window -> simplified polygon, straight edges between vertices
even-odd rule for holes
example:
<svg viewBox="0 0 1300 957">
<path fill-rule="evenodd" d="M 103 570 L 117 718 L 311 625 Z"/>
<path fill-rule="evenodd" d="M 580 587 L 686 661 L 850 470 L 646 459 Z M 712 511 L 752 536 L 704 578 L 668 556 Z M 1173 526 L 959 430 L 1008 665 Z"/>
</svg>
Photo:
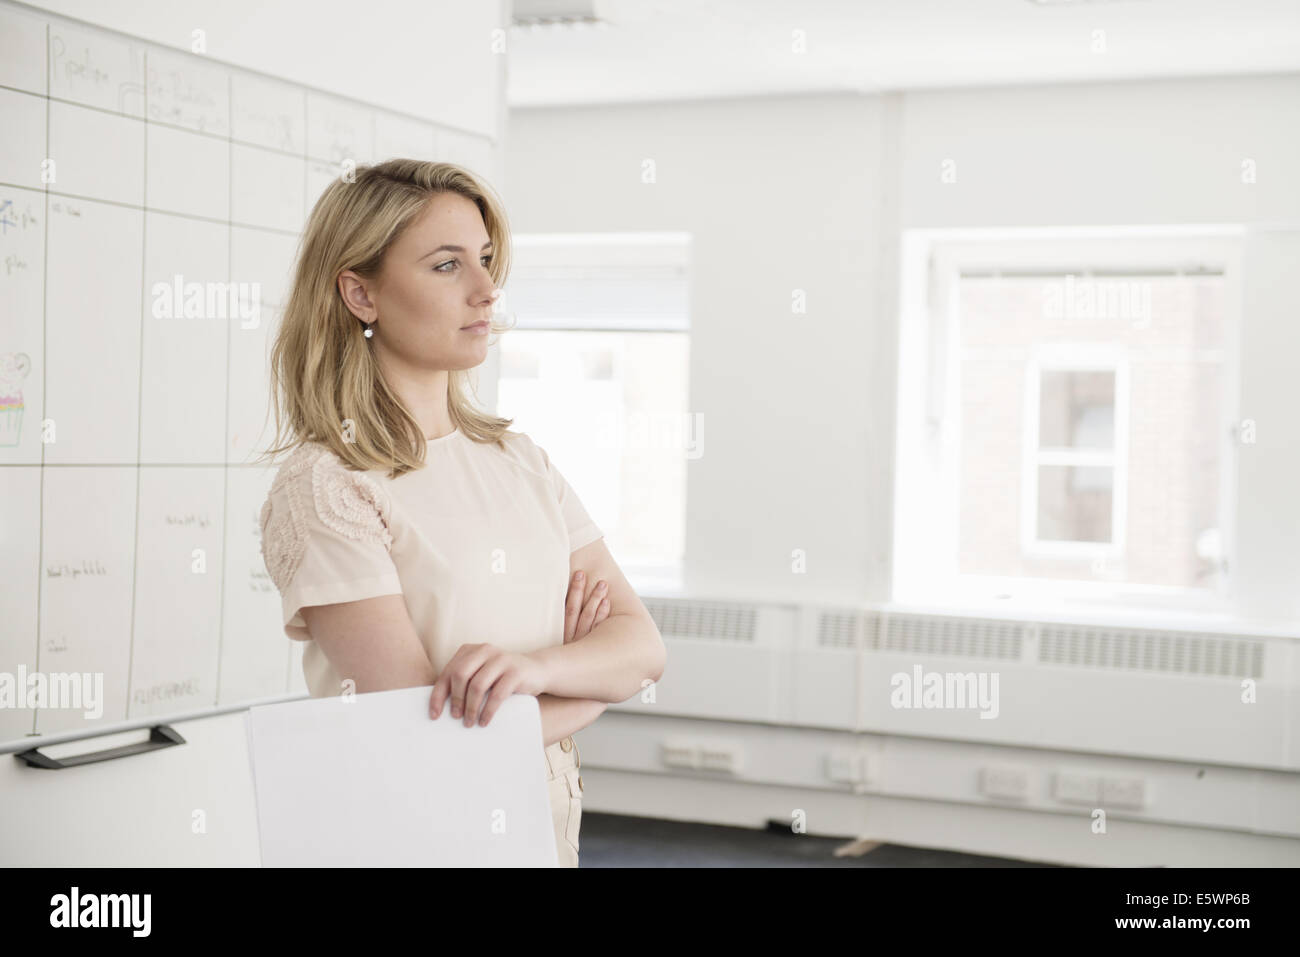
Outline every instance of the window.
<svg viewBox="0 0 1300 957">
<path fill-rule="evenodd" d="M 1116 558 L 1123 554 L 1127 487 L 1124 440 L 1128 416 L 1126 378 L 1127 366 L 1117 353 L 1088 360 L 1089 344 L 1053 348 L 1037 347 L 1029 361 L 1026 375 L 1025 438 L 1021 527 L 1023 553 L 1029 556 L 1076 556 Z"/>
<path fill-rule="evenodd" d="M 938 594 L 960 602 L 1068 597 L 1088 602 L 1209 609 L 1224 605 L 1232 537 L 1238 251 L 1233 238 L 1162 235 L 1154 231 L 1103 237 L 1038 234 L 1028 243 L 1005 233 L 983 241 L 969 234 L 910 231 L 905 241 L 904 316 L 900 331 L 900 366 L 895 501 L 895 600 L 933 602 Z"/>
<path fill-rule="evenodd" d="M 516 235 L 505 309 L 515 314 L 516 327 L 501 337 L 497 413 L 516 419 L 513 427 L 526 432 L 545 448 L 585 504 L 631 581 L 676 583 L 680 578 L 685 536 L 686 467 L 702 439 L 696 418 L 688 413 L 689 326 L 687 270 L 690 238 L 680 234 L 574 234 L 566 235 Z"/>
</svg>

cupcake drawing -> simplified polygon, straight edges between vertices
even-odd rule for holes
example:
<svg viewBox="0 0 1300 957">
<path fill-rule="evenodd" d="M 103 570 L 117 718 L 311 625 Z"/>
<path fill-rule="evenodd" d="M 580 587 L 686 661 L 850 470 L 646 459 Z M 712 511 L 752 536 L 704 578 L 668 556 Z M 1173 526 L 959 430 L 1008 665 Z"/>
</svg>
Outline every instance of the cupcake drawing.
<svg viewBox="0 0 1300 957">
<path fill-rule="evenodd" d="M 0 446 L 15 446 L 19 444 L 24 406 L 22 391 L 22 381 L 30 372 L 31 362 L 29 356 L 24 353 L 0 354 Z"/>
</svg>

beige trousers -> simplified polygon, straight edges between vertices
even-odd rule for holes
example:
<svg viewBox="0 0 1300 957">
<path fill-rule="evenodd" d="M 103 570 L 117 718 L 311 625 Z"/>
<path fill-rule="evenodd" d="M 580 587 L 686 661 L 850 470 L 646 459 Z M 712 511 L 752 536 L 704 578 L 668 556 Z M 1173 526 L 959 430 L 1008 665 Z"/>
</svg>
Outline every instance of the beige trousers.
<svg viewBox="0 0 1300 957">
<path fill-rule="evenodd" d="M 579 836 L 582 808 L 581 800 L 582 788 L 578 750 L 573 738 L 569 736 L 545 748 L 548 771 L 548 782 L 559 867 L 579 867 Z"/>
</svg>

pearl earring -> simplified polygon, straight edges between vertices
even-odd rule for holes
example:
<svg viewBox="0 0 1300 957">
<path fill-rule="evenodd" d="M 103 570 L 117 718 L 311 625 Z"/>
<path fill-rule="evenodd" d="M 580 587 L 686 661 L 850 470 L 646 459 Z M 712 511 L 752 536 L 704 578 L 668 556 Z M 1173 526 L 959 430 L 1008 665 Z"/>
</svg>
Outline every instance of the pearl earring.
<svg viewBox="0 0 1300 957">
<path fill-rule="evenodd" d="M 372 326 L 368 324 L 365 328 L 364 332 L 364 336 L 369 339 L 373 337 L 373 330 Z"/>
</svg>

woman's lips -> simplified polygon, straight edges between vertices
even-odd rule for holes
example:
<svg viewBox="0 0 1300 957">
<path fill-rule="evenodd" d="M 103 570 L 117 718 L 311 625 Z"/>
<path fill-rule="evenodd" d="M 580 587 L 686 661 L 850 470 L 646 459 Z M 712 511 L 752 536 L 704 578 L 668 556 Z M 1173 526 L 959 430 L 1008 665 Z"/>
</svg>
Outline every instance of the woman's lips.
<svg viewBox="0 0 1300 957">
<path fill-rule="evenodd" d="M 469 331 L 478 334 L 485 334 L 489 328 L 489 322 L 485 320 L 463 328 L 462 331 Z"/>
</svg>

